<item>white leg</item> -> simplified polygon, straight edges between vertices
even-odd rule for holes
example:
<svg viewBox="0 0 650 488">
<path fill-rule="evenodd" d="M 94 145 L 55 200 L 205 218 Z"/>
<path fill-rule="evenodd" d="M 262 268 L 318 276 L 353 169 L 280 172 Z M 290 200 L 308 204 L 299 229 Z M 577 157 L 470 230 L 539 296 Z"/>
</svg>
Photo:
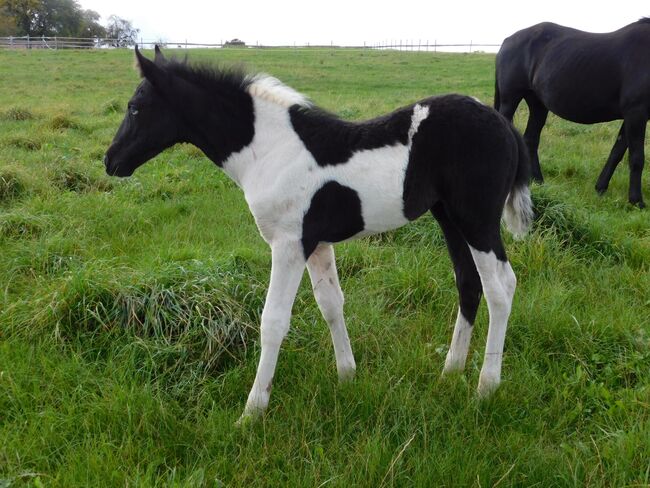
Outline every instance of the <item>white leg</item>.
<svg viewBox="0 0 650 488">
<path fill-rule="evenodd" d="M 333 246 L 328 244 L 320 244 L 308 259 L 307 264 L 315 297 L 319 307 L 329 327 L 333 343 L 336 361 L 337 370 L 340 381 L 348 380 L 353 378 L 356 370 L 356 366 L 344 320 L 343 310 L 344 298 L 339 282 L 337 273 Z"/>
<path fill-rule="evenodd" d="M 261 326 L 261 354 L 254 383 L 248 397 L 245 409 L 240 420 L 259 415 L 264 412 L 268 404 L 275 369 L 281 344 L 289 328 L 291 310 L 304 269 L 305 263 L 301 242 L 272 243 L 272 262 L 271 279 L 262 315 Z"/>
<path fill-rule="evenodd" d="M 508 319 L 510 314 L 512 302 L 516 285 L 516 278 L 509 262 L 500 261 L 493 252 L 485 253 L 469 247 L 474 259 L 482 284 L 484 295 L 488 304 L 489 318 L 489 327 L 484 360 L 480 375 L 478 389 L 479 396 L 483 397 L 487 396 L 497 388 L 500 382 L 502 358 Z"/>
<path fill-rule="evenodd" d="M 443 374 L 464 370 L 473 328 L 469 321 L 464 317 L 459 308 L 451 343 L 446 357 Z"/>
</svg>

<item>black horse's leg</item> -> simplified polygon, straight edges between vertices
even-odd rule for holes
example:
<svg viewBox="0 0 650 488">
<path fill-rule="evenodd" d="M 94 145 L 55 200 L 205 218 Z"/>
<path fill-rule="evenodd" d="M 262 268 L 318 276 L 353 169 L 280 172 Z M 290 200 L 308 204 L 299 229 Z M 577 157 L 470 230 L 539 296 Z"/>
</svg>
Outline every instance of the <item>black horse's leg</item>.
<svg viewBox="0 0 650 488">
<path fill-rule="evenodd" d="M 543 177 L 539 161 L 538 152 L 538 148 L 542 129 L 545 124 L 548 114 L 548 110 L 535 95 L 531 94 L 525 97 L 526 102 L 529 108 L 529 117 L 526 129 L 524 135 L 524 139 L 529 149 L 531 160 L 533 178 L 539 183 L 543 183 Z"/>
<path fill-rule="evenodd" d="M 627 149 L 627 142 L 625 134 L 625 122 L 623 122 L 620 129 L 617 137 L 604 168 L 601 172 L 596 184 L 596 190 L 599 194 L 603 194 L 607 189 L 612 176 L 617 166 L 622 159 Z"/>
<path fill-rule="evenodd" d="M 643 200 L 641 188 L 641 179 L 644 163 L 644 148 L 645 130 L 648 117 L 644 110 L 635 110 L 625 114 L 624 122 L 626 126 L 626 134 L 629 151 L 630 176 L 629 197 L 629 202 L 634 205 L 638 205 L 641 209 L 645 207 Z"/>
<path fill-rule="evenodd" d="M 502 115 L 510 121 L 512 121 L 517 108 L 522 98 L 510 100 L 505 100 L 501 101 L 498 110 Z"/>
</svg>

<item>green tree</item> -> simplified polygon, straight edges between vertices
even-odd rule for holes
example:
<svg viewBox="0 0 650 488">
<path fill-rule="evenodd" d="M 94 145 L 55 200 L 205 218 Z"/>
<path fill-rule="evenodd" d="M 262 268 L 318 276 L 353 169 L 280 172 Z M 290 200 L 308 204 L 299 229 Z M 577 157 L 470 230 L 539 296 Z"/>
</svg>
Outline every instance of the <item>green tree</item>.
<svg viewBox="0 0 650 488">
<path fill-rule="evenodd" d="M 111 15 L 108 20 L 108 24 L 106 30 L 106 37 L 110 39 L 109 44 L 115 47 L 124 47 L 134 45 L 137 40 L 137 36 L 140 30 L 136 28 L 134 28 L 131 22 L 115 15 Z"/>
<path fill-rule="evenodd" d="M 31 33 L 32 19 L 35 17 L 40 5 L 40 0 L 0 0 L 0 16 L 2 19 L 2 25 L 6 24 L 11 32 L 4 35 L 16 35 L 23 36 Z"/>
<path fill-rule="evenodd" d="M 100 15 L 91 10 L 83 10 L 76 0 L 0 0 L 0 28 L 5 25 L 5 29 L 14 31 L 6 35 L 54 36 L 85 37 L 102 36 L 106 33 L 104 27 L 99 24 Z"/>
<path fill-rule="evenodd" d="M 99 23 L 100 18 L 100 14 L 92 10 L 84 10 L 82 13 L 82 20 L 80 29 L 77 35 L 79 37 L 106 37 L 106 28 Z"/>
<path fill-rule="evenodd" d="M 9 36 L 17 36 L 19 31 L 14 17 L 8 15 L 4 11 L 0 10 L 0 36 L 4 37 Z"/>
</svg>

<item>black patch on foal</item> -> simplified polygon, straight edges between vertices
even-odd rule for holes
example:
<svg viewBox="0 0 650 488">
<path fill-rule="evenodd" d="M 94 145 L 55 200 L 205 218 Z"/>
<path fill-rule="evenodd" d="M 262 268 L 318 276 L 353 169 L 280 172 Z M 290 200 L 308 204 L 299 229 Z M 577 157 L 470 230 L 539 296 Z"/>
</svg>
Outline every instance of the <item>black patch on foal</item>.
<svg viewBox="0 0 650 488">
<path fill-rule="evenodd" d="M 399 143 L 407 144 L 413 106 L 401 108 L 390 114 L 363 122 L 353 122 L 342 120 L 333 115 L 318 109 L 294 105 L 289 110 L 292 126 L 314 158 L 319 166 L 337 165 L 347 162 L 352 156 L 354 152 L 374 149 Z"/>
<path fill-rule="evenodd" d="M 334 181 L 328 181 L 313 195 L 310 206 L 303 219 L 303 229 L 302 242 L 304 254 L 306 259 L 312 254 L 319 242 L 328 242 L 332 243 L 342 241 L 355 235 L 364 230 L 364 222 L 361 210 L 361 202 L 357 192 L 351 188 L 342 185 Z"/>
</svg>

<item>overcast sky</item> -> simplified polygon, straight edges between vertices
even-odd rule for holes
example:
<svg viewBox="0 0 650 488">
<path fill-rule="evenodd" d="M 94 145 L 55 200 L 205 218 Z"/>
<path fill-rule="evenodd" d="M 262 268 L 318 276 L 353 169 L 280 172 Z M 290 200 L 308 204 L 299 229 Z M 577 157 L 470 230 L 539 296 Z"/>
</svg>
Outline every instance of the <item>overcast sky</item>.
<svg viewBox="0 0 650 488">
<path fill-rule="evenodd" d="M 550 21 L 594 32 L 611 31 L 650 14 L 650 0 L 622 0 L 616 1 L 586 0 L 542 0 L 537 2 L 504 0 L 462 0 L 422 1 L 404 0 L 382 1 L 328 0 L 316 2 L 285 0 L 225 0 L 209 1 L 189 0 L 170 2 L 147 0 L 78 0 L 83 8 L 95 10 L 105 19 L 112 13 L 131 21 L 140 30 L 144 41 L 165 40 L 169 42 L 192 42 L 213 43 L 238 38 L 249 44 L 320 44 L 361 45 L 396 40 L 418 40 L 442 43 L 499 43 L 510 34 L 519 29 L 543 21 Z"/>
</svg>

